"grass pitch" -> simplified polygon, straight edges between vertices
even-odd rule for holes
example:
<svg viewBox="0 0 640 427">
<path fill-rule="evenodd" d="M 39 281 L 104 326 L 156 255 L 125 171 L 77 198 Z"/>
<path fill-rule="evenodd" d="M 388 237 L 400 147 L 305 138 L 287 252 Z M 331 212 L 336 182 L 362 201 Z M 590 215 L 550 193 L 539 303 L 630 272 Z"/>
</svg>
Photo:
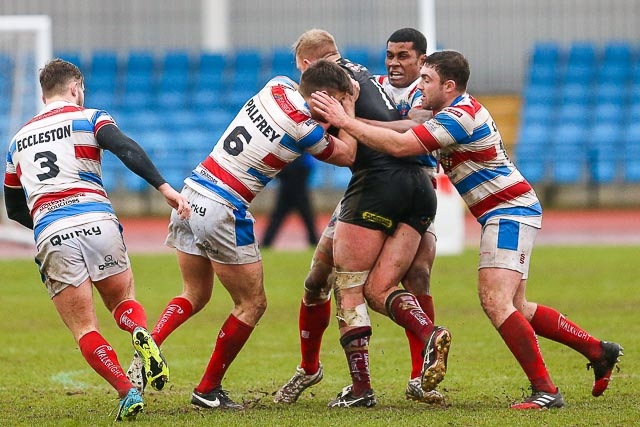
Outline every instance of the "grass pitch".
<svg viewBox="0 0 640 427">
<path fill-rule="evenodd" d="M 296 405 L 282 406 L 272 403 L 272 393 L 292 375 L 299 360 L 297 319 L 304 278 L 312 255 L 310 251 L 294 252 L 263 251 L 269 308 L 222 384 L 233 400 L 247 404 L 243 412 L 198 411 L 190 407 L 190 393 L 202 376 L 220 327 L 232 307 L 228 293 L 217 283 L 210 306 L 187 322 L 164 343 L 163 350 L 171 368 L 171 381 L 161 393 L 148 388 L 145 398 L 146 407 L 135 422 L 151 426 L 312 426 L 335 425 L 366 426 L 626 426 L 638 424 L 639 354 L 638 297 L 638 247 L 539 247 L 534 250 L 528 292 L 530 300 L 555 307 L 598 338 L 620 342 L 625 348 L 620 372 L 614 372 L 609 390 L 599 399 L 590 396 L 593 373 L 585 369 L 586 359 L 570 349 L 541 338 L 540 343 L 548 368 L 568 403 L 562 410 L 517 412 L 508 409 L 509 404 L 528 395 L 527 379 L 481 310 L 476 293 L 477 250 L 469 250 L 459 256 L 437 258 L 431 286 L 436 306 L 436 323 L 447 326 L 453 335 L 448 374 L 439 389 L 448 397 L 447 407 L 431 407 L 405 400 L 404 391 L 410 368 L 407 342 L 403 331 L 388 319 L 372 313 L 373 333 L 370 348 L 371 368 L 378 405 L 371 409 L 330 409 L 325 406 L 350 381 L 335 322 L 326 332 L 321 359 L 325 368 L 325 380 L 304 393 Z M 0 283 L 2 287 L 2 321 L 0 325 L 0 425 L 76 426 L 111 425 L 118 402 L 115 391 L 89 368 L 49 300 L 34 263 L 28 260 L 0 260 Z M 151 327 L 168 300 L 180 292 L 181 284 L 173 255 L 132 256 L 138 298 L 145 307 Z M 126 370 L 133 352 L 128 334 L 118 329 L 96 295 L 102 332 L 118 353 L 120 362 Z"/>
</svg>

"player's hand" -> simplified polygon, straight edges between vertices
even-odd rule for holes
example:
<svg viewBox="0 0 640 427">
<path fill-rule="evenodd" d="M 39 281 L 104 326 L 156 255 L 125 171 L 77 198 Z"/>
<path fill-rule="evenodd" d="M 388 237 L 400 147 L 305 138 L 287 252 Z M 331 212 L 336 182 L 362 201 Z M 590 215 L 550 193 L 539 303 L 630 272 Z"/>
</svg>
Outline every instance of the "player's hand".
<svg viewBox="0 0 640 427">
<path fill-rule="evenodd" d="M 191 208 L 186 198 L 171 187 L 168 183 L 163 183 L 158 189 L 163 196 L 164 196 L 166 201 L 170 206 L 176 210 L 181 219 L 186 219 L 190 217 L 191 213 Z"/>
<path fill-rule="evenodd" d="M 349 117 L 341 103 L 335 98 L 323 92 L 317 91 L 311 95 L 314 102 L 313 108 L 321 114 L 327 122 L 336 127 L 341 128 L 348 122 Z"/>
</svg>

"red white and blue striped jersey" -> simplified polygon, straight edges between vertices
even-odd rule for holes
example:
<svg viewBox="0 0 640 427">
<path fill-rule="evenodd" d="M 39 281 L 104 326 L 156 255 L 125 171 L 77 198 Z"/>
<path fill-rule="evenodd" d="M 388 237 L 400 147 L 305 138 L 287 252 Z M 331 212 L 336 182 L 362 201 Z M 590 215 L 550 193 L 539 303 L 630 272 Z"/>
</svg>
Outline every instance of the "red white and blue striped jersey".
<svg viewBox="0 0 640 427">
<path fill-rule="evenodd" d="M 500 134 L 490 113 L 474 98 L 466 93 L 456 98 L 451 105 L 438 112 L 432 119 L 412 129 L 415 134 L 427 151 L 440 150 L 440 162 L 445 172 L 480 224 L 484 224 L 490 218 L 507 218 L 539 228 L 541 227 L 542 209 L 535 191 L 516 168 L 506 154 Z"/>
<path fill-rule="evenodd" d="M 321 161 L 331 156 L 334 149 L 334 141 L 317 121 L 311 118 L 309 108 L 304 99 L 295 89 L 295 83 L 288 78 L 280 76 L 269 81 L 263 89 L 245 103 L 240 111 L 229 125 L 208 156 L 197 166 L 189 177 L 185 180 L 185 184 L 207 197 L 228 203 L 239 209 L 246 208 L 260 191 L 276 176 L 279 171 L 306 151 Z"/>
<path fill-rule="evenodd" d="M 57 101 L 46 105 L 43 110 L 20 129 L 12 139 L 8 150 L 4 184 L 10 187 L 22 187 L 25 192 L 29 209 L 34 222 L 34 236 L 37 242 L 64 228 L 85 224 L 97 220 L 116 217 L 114 211 L 103 187 L 101 166 L 102 152 L 94 136 L 103 125 L 116 123 L 106 111 L 92 109 L 87 109 L 66 101 Z"/>
<path fill-rule="evenodd" d="M 384 75 L 377 75 L 376 78 L 378 82 L 395 104 L 398 111 L 403 119 L 406 118 L 411 109 L 417 107 L 421 107 L 422 101 L 422 95 L 417 86 L 419 85 L 421 79 L 419 78 L 410 85 L 406 87 L 395 87 L 390 82 L 388 76 Z"/>
</svg>

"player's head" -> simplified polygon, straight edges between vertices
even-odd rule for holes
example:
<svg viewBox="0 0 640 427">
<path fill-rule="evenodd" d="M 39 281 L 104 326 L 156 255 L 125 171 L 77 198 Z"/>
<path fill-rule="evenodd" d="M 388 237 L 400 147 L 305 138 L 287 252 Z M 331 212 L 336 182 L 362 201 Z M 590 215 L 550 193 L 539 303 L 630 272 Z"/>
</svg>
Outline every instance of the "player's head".
<svg viewBox="0 0 640 427">
<path fill-rule="evenodd" d="M 77 104 L 82 106 L 84 103 L 84 79 L 83 75 L 77 66 L 61 59 L 54 59 L 50 61 L 40 70 L 39 79 L 42 91 L 43 100 L 45 103 L 53 98 L 64 98 Z"/>
<path fill-rule="evenodd" d="M 404 28 L 394 31 L 387 41 L 386 57 L 385 64 L 390 84 L 396 87 L 407 87 L 420 77 L 420 69 L 426 57 L 427 41 L 425 36 L 419 31 L 413 28 Z"/>
<path fill-rule="evenodd" d="M 293 49 L 296 63 L 296 68 L 302 72 L 308 68 L 310 64 L 320 59 L 326 58 L 333 55 L 340 55 L 334 38 L 330 33 L 325 30 L 319 29 L 311 29 L 302 34 L 293 45 Z"/>
<path fill-rule="evenodd" d="M 421 81 L 418 87 L 422 93 L 422 105 L 423 109 L 440 110 L 450 104 L 452 100 L 466 91 L 467 85 L 470 75 L 470 69 L 469 64 L 465 57 L 459 52 L 451 50 L 445 50 L 443 51 L 435 52 L 427 56 L 424 66 L 421 69 Z"/>
<path fill-rule="evenodd" d="M 329 95 L 341 101 L 348 95 L 353 95 L 353 84 L 351 79 L 341 67 L 332 61 L 321 59 L 309 65 L 309 67 L 302 73 L 298 90 L 310 106 L 313 107 L 313 103 L 311 99 L 311 94 L 318 91 L 326 92 Z M 310 108 L 312 117 L 317 120 L 324 121 L 321 115 L 312 108 Z"/>
</svg>

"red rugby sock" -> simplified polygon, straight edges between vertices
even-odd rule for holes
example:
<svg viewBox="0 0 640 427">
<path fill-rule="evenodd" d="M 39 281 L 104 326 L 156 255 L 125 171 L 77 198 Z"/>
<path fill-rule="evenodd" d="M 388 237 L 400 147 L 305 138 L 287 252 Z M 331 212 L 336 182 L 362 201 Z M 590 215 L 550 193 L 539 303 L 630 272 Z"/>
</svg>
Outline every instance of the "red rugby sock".
<svg viewBox="0 0 640 427">
<path fill-rule="evenodd" d="M 145 310 L 139 302 L 133 299 L 129 299 L 122 302 L 117 306 L 113 312 L 113 315 L 119 328 L 132 333 L 135 328 L 139 326 L 146 328 L 147 322 Z"/>
<path fill-rule="evenodd" d="M 93 369 L 116 389 L 120 398 L 125 397 L 128 392 L 133 386 L 126 376 L 117 358 L 115 351 L 102 336 L 98 331 L 92 331 L 80 337 L 78 344 L 81 352 L 84 358 Z"/>
<path fill-rule="evenodd" d="M 305 305 L 303 301 L 300 306 L 299 319 L 300 344 L 302 359 L 300 366 L 308 375 L 314 374 L 319 370 L 321 344 L 323 335 L 330 323 L 331 313 L 331 303 L 328 299 L 326 302 L 316 305 Z"/>
<path fill-rule="evenodd" d="M 228 368 L 240 351 L 255 328 L 237 319 L 234 315 L 230 315 L 221 328 L 217 338 L 214 350 L 204 374 L 196 390 L 201 393 L 207 393 L 220 386 L 223 378 Z"/>
<path fill-rule="evenodd" d="M 557 389 L 551 379 L 547 370 L 541 353 L 539 347 L 537 338 L 533 329 L 530 324 L 522 314 L 515 310 L 503 323 L 498 329 L 499 332 L 507 346 L 523 369 L 532 385 L 536 390 L 546 392 L 555 393 Z"/>
<path fill-rule="evenodd" d="M 592 336 L 584 330 L 557 311 L 549 307 L 538 305 L 536 312 L 531 320 L 531 324 L 536 333 L 541 336 L 565 345 L 581 353 L 589 360 L 597 360 L 602 357 L 603 350 L 600 345 L 600 341 Z"/>
<path fill-rule="evenodd" d="M 152 336 L 159 347 L 169 335 L 182 324 L 189 319 L 193 311 L 193 306 L 186 298 L 180 297 L 174 297 L 167 305 L 156 324 L 151 333 Z"/>
</svg>

